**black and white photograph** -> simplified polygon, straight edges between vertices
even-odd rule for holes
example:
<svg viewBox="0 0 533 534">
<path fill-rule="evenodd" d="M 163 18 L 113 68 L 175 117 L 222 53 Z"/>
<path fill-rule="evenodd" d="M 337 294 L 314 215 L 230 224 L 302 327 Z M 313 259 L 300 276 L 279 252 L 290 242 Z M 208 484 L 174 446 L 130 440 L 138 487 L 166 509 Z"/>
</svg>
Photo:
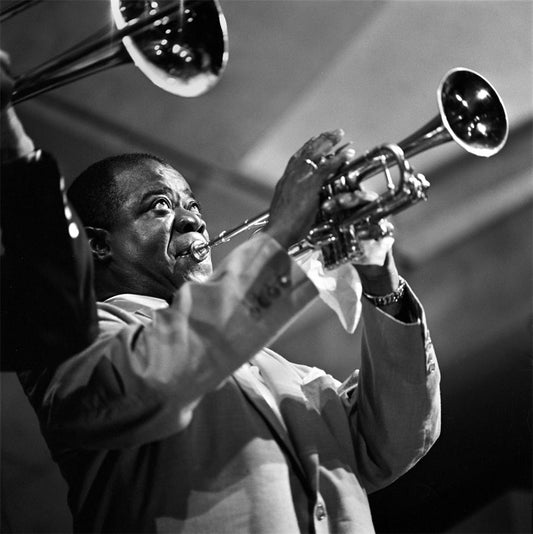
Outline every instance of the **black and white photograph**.
<svg viewBox="0 0 533 534">
<path fill-rule="evenodd" d="M 0 532 L 4 534 L 146 533 L 171 534 L 526 534 L 532 532 L 533 180 L 533 2 L 529 0 L 0 0 L 0 253 Z"/>
</svg>

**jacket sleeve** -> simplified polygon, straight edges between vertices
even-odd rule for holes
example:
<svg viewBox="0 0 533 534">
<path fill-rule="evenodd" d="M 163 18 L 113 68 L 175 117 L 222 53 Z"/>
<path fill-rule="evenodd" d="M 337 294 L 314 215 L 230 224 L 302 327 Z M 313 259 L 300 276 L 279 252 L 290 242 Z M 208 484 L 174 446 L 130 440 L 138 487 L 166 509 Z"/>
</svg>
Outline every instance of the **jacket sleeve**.
<svg viewBox="0 0 533 534">
<path fill-rule="evenodd" d="M 226 378 L 279 333 L 302 308 L 316 296 L 316 291 L 304 274 L 280 246 L 266 235 L 260 235 L 234 250 L 218 268 L 206 284 L 187 283 L 178 291 L 171 307 L 154 312 L 154 319 L 148 324 L 119 319 L 104 309 L 101 336 L 92 346 L 59 366 L 49 381 L 38 409 L 42 428 L 49 445 L 63 447 L 111 448 L 133 446 L 166 437 L 181 430 L 189 423 L 194 408 L 204 395 L 220 386 Z M 34 390 L 36 396 L 40 389 L 37 380 Z"/>
<path fill-rule="evenodd" d="M 82 227 L 66 199 L 63 180 L 55 161 L 50 155 L 39 151 L 37 157 L 16 160 L 2 165 L 1 188 L 1 217 L 2 245 L 1 268 L 2 304 L 1 313 L 1 371 L 20 370 L 56 364 L 89 345 L 97 335 L 96 302 L 92 287 L 92 261 Z"/>
<path fill-rule="evenodd" d="M 409 288 L 407 295 L 416 311 L 417 321 L 405 324 L 389 316 L 365 300 L 363 302 L 363 317 L 364 323 L 361 367 L 360 372 L 345 383 L 340 393 L 348 396 L 352 435 L 358 471 L 361 481 L 368 492 L 375 491 L 391 483 L 409 469 L 426 453 L 440 434 L 440 373 L 427 326 L 424 311 Z"/>
</svg>

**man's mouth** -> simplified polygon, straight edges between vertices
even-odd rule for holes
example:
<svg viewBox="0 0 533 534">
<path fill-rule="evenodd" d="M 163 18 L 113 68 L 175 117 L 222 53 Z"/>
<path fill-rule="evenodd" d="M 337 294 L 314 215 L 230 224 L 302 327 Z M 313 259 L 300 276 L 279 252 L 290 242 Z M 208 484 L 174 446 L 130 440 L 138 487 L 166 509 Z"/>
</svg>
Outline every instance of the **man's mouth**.
<svg viewBox="0 0 533 534">
<path fill-rule="evenodd" d="M 175 240 L 173 248 L 173 255 L 178 258 L 179 257 L 183 257 L 191 255 L 195 249 L 202 248 L 209 243 L 202 234 L 196 233 L 191 233 L 186 235 L 181 236 Z"/>
</svg>

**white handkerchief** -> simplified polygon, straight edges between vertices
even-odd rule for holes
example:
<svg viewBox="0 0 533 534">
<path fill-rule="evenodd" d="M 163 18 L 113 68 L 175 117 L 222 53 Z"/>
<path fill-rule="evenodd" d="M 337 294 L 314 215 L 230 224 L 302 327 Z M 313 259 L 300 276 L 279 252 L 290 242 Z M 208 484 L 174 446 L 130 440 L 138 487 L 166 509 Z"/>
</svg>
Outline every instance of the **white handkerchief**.
<svg viewBox="0 0 533 534">
<path fill-rule="evenodd" d="M 362 286 L 357 272 L 354 267 L 349 264 L 344 264 L 332 270 L 325 270 L 323 265 L 321 251 L 313 250 L 297 258 L 297 262 L 316 287 L 320 297 L 337 315 L 346 332 L 353 333 L 359 321 L 361 313 L 361 306 Z"/>
</svg>

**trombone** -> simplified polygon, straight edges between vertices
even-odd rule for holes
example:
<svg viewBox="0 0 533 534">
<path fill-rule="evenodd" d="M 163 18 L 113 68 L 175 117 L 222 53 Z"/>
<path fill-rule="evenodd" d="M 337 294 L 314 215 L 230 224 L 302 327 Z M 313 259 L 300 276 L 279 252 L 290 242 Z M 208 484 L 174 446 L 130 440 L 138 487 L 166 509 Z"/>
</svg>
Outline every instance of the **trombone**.
<svg viewBox="0 0 533 534">
<path fill-rule="evenodd" d="M 333 177 L 322 187 L 318 219 L 304 240 L 294 244 L 289 250 L 290 256 L 297 257 L 310 250 L 321 250 L 325 268 L 332 269 L 343 263 L 356 259 L 360 254 L 358 233 L 388 216 L 396 214 L 421 201 L 426 200 L 430 184 L 423 175 L 414 171 L 408 158 L 452 140 L 469 153 L 481 157 L 491 157 L 502 149 L 508 137 L 508 121 L 504 104 L 496 91 L 488 81 L 475 71 L 464 68 L 456 68 L 447 72 L 440 83 L 437 90 L 438 114 L 425 125 L 397 144 L 383 144 L 368 151 L 343 168 L 341 174 Z M 386 190 L 374 200 L 363 206 L 332 213 L 326 206 L 335 206 L 335 195 L 360 190 L 362 182 L 382 172 L 386 179 Z M 258 231 L 268 223 L 269 213 L 264 212 L 259 215 L 245 221 L 233 229 L 224 231 L 208 243 L 202 241 L 194 242 L 185 255 L 191 255 L 195 261 L 200 262 L 206 258 L 211 248 L 227 242 L 244 231 L 251 229 Z M 398 166 L 398 179 L 395 184 L 389 169 Z"/>
<path fill-rule="evenodd" d="M 16 78 L 12 99 L 13 104 L 17 104 L 40 94 L 112 67 L 133 62 L 155 85 L 168 92 L 183 97 L 198 97 L 213 88 L 222 75 L 228 60 L 228 42 L 226 21 L 217 0 L 110 0 L 110 10 L 115 27 L 111 32 L 106 28 L 95 33 L 87 39 L 54 58 Z M 2 22 L 43 0 L 20 0 L 1 9 L 0 18 Z"/>
</svg>

